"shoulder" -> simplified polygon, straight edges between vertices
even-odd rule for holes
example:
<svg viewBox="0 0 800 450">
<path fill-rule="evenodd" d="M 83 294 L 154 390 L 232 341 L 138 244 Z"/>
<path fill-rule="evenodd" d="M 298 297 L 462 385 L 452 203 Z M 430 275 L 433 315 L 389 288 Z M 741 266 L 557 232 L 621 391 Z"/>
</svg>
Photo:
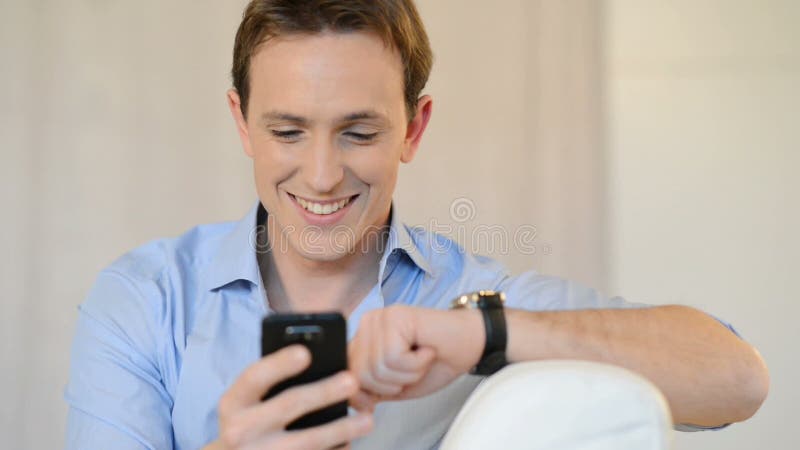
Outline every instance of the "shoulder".
<svg viewBox="0 0 800 450">
<path fill-rule="evenodd" d="M 135 282 L 146 283 L 163 283 L 165 277 L 173 275 L 188 274 L 201 267 L 212 258 L 218 247 L 220 239 L 235 226 L 235 222 L 223 222 L 195 226 L 178 237 L 156 239 L 146 243 L 122 255 L 115 260 L 100 273 L 115 274 Z"/>
<path fill-rule="evenodd" d="M 234 221 L 196 226 L 177 237 L 157 239 L 140 246 L 122 255 L 99 272 L 85 300 L 79 308 L 83 314 L 115 328 L 121 327 L 135 329 L 141 332 L 158 334 L 158 329 L 170 328 L 177 316 L 185 313 L 185 299 L 195 297 L 192 293 L 197 287 L 202 269 L 214 255 L 221 239 L 233 226 Z"/>
<path fill-rule="evenodd" d="M 490 257 L 466 251 L 463 246 L 451 238 L 419 227 L 407 227 L 415 247 L 429 264 L 436 284 L 448 284 L 450 295 L 482 289 L 493 289 L 505 292 L 508 306 L 518 308 L 533 310 L 556 310 L 594 308 L 624 308 L 649 306 L 642 304 L 629 302 L 620 297 L 608 297 L 596 289 L 575 281 L 555 276 L 542 274 L 532 268 L 518 274 L 513 274 L 504 263 Z"/>
<path fill-rule="evenodd" d="M 454 282 L 460 285 L 462 290 L 473 289 L 486 289 L 495 288 L 501 281 L 509 276 L 508 268 L 501 262 L 490 257 L 472 253 L 468 251 L 454 239 L 439 233 L 433 232 L 420 227 L 406 227 L 416 250 L 428 264 L 431 270 L 431 276 L 436 279 Z"/>
</svg>

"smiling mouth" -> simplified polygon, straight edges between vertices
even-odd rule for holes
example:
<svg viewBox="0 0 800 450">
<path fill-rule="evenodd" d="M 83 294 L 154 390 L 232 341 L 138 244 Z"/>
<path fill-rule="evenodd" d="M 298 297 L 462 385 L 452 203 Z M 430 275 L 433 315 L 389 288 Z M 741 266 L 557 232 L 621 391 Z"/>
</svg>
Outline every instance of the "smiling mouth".
<svg viewBox="0 0 800 450">
<path fill-rule="evenodd" d="M 342 199 L 326 201 L 323 202 L 306 199 L 293 194 L 289 194 L 301 207 L 312 214 L 321 215 L 327 215 L 332 214 L 339 210 L 344 208 L 352 202 L 360 194 L 356 194 Z"/>
</svg>

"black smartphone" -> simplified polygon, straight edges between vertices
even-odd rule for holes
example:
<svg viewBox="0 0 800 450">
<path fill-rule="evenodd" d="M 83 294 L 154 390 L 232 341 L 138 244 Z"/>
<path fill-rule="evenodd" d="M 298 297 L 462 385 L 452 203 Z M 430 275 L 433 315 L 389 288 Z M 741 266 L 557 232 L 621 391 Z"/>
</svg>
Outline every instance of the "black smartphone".
<svg viewBox="0 0 800 450">
<path fill-rule="evenodd" d="M 299 374 L 275 385 L 268 391 L 263 400 L 270 398 L 291 387 L 316 381 L 347 369 L 346 346 L 346 321 L 339 312 L 331 313 L 299 314 L 273 314 L 264 318 L 262 324 L 262 357 L 293 344 L 302 344 L 308 348 L 312 357 L 311 365 Z M 312 412 L 295 420 L 287 426 L 287 430 L 308 428 L 329 422 L 348 415 L 348 401 L 343 401 Z"/>
</svg>

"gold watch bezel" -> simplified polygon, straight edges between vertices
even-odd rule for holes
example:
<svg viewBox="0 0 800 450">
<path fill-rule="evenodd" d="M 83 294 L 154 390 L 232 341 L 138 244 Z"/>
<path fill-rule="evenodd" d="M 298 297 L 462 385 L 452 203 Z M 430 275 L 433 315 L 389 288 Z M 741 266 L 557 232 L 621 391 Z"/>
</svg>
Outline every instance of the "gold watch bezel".
<svg viewBox="0 0 800 450">
<path fill-rule="evenodd" d="M 504 305 L 506 300 L 504 292 L 499 292 L 492 290 L 481 290 L 461 295 L 453 300 L 451 302 L 450 309 L 478 309 L 478 302 L 481 296 L 490 296 L 499 295 L 501 303 Z"/>
</svg>

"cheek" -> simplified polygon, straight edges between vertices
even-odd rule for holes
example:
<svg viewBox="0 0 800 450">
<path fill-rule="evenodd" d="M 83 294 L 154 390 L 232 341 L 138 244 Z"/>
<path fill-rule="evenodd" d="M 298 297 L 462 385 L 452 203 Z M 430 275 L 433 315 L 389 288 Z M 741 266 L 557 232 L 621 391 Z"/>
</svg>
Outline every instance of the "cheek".
<svg viewBox="0 0 800 450">
<path fill-rule="evenodd" d="M 393 152 L 389 149 L 373 148 L 363 154 L 355 155 L 350 161 L 350 166 L 356 176 L 365 183 L 370 185 L 374 188 L 379 188 L 383 186 L 393 186 L 396 179 L 399 165 L 399 152 Z"/>
<path fill-rule="evenodd" d="M 254 145 L 254 155 L 253 160 L 256 177 L 259 183 L 274 183 L 279 182 L 287 178 L 292 172 L 297 163 L 291 152 L 282 151 L 278 146 L 270 144 Z"/>
</svg>

